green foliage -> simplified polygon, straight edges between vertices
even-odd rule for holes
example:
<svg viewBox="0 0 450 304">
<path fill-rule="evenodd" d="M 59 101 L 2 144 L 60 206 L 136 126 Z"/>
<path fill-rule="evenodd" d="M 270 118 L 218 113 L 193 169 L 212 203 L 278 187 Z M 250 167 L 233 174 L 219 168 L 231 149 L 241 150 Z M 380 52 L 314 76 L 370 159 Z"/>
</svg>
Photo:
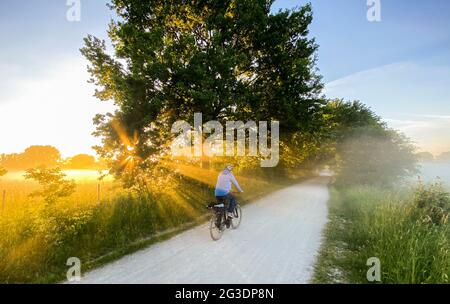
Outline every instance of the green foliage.
<svg viewBox="0 0 450 304">
<path fill-rule="evenodd" d="M 410 176 L 417 172 L 417 158 L 414 145 L 402 134 L 389 128 L 366 106 L 359 102 L 345 102 L 341 100 L 336 100 L 329 103 L 324 110 L 328 123 L 332 129 L 330 133 L 331 139 L 327 148 L 330 157 L 334 157 L 334 164 L 337 174 L 336 178 L 339 185 L 370 184 L 389 186 L 406 176 Z"/>
<path fill-rule="evenodd" d="M 359 101 L 345 101 L 341 99 L 336 99 L 334 100 L 330 100 L 326 107 L 323 110 L 328 119 L 328 124 L 333 127 L 334 135 L 338 138 L 349 136 L 351 136 L 351 132 L 356 129 L 371 126 L 375 128 L 383 129 L 385 126 L 381 121 L 381 119 L 368 107 Z"/>
<path fill-rule="evenodd" d="M 440 206 L 444 202 L 448 203 L 448 193 L 435 186 L 427 187 L 421 186 L 413 193 L 402 191 L 396 192 L 372 186 L 354 186 L 338 191 L 334 190 L 330 204 L 330 222 L 327 229 L 325 241 L 320 254 L 314 281 L 318 283 L 333 283 L 337 282 L 358 283 L 368 283 L 366 276 L 368 268 L 366 264 L 367 259 L 371 257 L 379 257 L 381 264 L 381 283 L 396 284 L 449 283 L 450 263 L 449 255 L 450 249 L 450 226 L 447 220 L 442 221 L 444 217 L 438 216 L 434 218 L 440 221 L 438 225 L 430 225 L 429 219 L 433 218 L 436 211 L 432 206 Z"/>
<path fill-rule="evenodd" d="M 108 33 L 116 53 L 112 56 L 106 52 L 106 43 L 92 36 L 87 37 L 81 52 L 90 62 L 89 71 L 97 87 L 96 96 L 101 100 L 113 100 L 119 110 L 106 115 L 97 115 L 93 122 L 98 126 L 95 135 L 102 138 L 102 145 L 96 148 L 99 155 L 109 161 L 110 172 L 123 179 L 128 187 L 143 183 L 145 176 L 156 175 L 153 169 L 166 154 L 171 137 L 170 127 L 176 120 L 185 120 L 192 123 L 194 112 L 201 112 L 205 121 L 216 120 L 223 122 L 229 120 L 280 121 L 280 162 L 277 170 L 282 172 L 286 168 L 307 168 L 333 159 L 342 181 L 352 182 L 389 184 L 398 177 L 414 173 L 413 147 L 406 138 L 390 129 L 368 108 L 359 102 L 328 101 L 321 98 L 322 84 L 315 68 L 315 53 L 318 47 L 313 39 L 308 38 L 308 28 L 312 21 L 311 5 L 288 11 L 270 12 L 272 1 L 245 1 L 241 0 L 180 2 L 155 0 L 142 3 L 130 0 L 112 1 L 111 7 L 122 20 L 113 22 Z M 254 158 L 241 161 L 247 168 L 258 163 Z"/>
<path fill-rule="evenodd" d="M 237 0 L 215 1 L 154 1 L 114 0 L 111 6 L 121 19 L 110 24 L 109 36 L 115 50 L 115 56 L 106 53 L 106 43 L 89 35 L 81 52 L 90 62 L 89 70 L 93 81 L 99 88 L 95 95 L 102 100 L 113 100 L 119 109 L 112 114 L 97 115 L 94 121 L 97 126 L 96 136 L 102 137 L 102 145 L 95 148 L 100 156 L 111 160 L 111 172 L 121 177 L 129 167 L 122 164 L 130 156 L 126 146 L 133 145 L 136 167 L 146 172 L 164 156 L 171 136 L 170 127 L 177 119 L 192 122 L 194 112 L 201 112 L 205 121 L 216 120 L 223 122 L 227 120 L 280 120 L 282 138 L 287 146 L 294 134 L 301 132 L 312 132 L 320 119 L 319 111 L 324 102 L 319 96 L 322 86 L 320 78 L 315 72 L 315 54 L 317 47 L 313 39 L 308 38 L 308 28 L 312 20 L 311 6 L 307 5 L 295 10 L 270 13 L 272 1 L 247 1 Z M 297 160 L 285 164 L 298 164 Z M 290 149 L 299 149 L 291 144 Z"/>
<path fill-rule="evenodd" d="M 429 222 L 438 225 L 443 225 L 448 224 L 449 217 L 450 211 L 450 194 L 444 191 L 442 184 L 438 183 L 428 186 L 421 184 L 415 191 L 415 203 L 420 212 L 424 222 Z"/>
<path fill-rule="evenodd" d="M 33 192 L 30 196 L 38 196 L 43 197 L 45 202 L 49 204 L 53 203 L 62 198 L 67 197 L 73 194 L 75 190 L 76 186 L 75 182 L 72 180 L 65 180 L 66 175 L 62 172 L 60 168 L 52 168 L 48 169 L 43 167 L 26 170 L 25 179 L 31 179 L 36 181 L 42 186 L 42 190 Z"/>
</svg>

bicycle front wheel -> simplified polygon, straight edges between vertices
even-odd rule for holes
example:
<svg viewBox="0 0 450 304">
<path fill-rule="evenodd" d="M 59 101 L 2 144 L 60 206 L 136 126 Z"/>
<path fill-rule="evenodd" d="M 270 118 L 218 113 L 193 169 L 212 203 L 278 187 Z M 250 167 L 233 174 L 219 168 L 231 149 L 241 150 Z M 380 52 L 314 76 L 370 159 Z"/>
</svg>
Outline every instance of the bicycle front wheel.
<svg viewBox="0 0 450 304">
<path fill-rule="evenodd" d="M 233 218 L 231 222 L 231 227 L 234 229 L 236 229 L 240 226 L 242 218 L 242 212 L 241 208 L 239 204 L 237 204 L 233 213 Z"/>
<path fill-rule="evenodd" d="M 221 214 L 217 213 L 214 213 L 211 218 L 210 223 L 210 234 L 211 238 L 215 241 L 219 240 L 222 236 L 224 230 L 222 226 L 223 226 L 221 219 Z"/>
</svg>

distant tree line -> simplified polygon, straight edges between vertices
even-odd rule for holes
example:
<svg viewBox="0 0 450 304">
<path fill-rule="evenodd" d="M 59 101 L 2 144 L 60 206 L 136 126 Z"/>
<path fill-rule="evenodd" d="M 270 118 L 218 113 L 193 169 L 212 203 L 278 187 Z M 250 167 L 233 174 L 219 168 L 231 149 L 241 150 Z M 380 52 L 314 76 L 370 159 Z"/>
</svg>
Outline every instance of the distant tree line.
<svg viewBox="0 0 450 304">
<path fill-rule="evenodd" d="M 422 161 L 450 161 L 450 151 L 446 152 L 443 152 L 438 155 L 435 157 L 432 153 L 428 152 L 421 152 L 417 153 L 417 157 Z"/>
<path fill-rule="evenodd" d="M 104 168 L 104 164 L 100 161 L 97 161 L 95 157 L 90 155 L 84 154 L 75 155 L 75 156 L 63 159 L 59 150 L 52 146 L 44 146 L 36 145 L 28 147 L 23 153 L 1 154 L 0 157 L 0 173 L 5 170 L 12 171 L 20 171 L 40 167 L 45 167 L 50 168 L 59 167 L 63 169 L 88 169 L 95 170 Z"/>
</svg>

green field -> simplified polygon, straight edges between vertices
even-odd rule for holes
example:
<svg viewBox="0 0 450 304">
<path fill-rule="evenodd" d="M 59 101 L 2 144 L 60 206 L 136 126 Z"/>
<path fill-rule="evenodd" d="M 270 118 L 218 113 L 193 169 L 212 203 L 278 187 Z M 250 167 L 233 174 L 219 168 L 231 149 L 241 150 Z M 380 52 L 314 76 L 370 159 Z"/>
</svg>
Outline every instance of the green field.
<svg viewBox="0 0 450 304">
<path fill-rule="evenodd" d="M 450 265 L 450 225 L 449 221 L 450 201 L 449 194 L 438 185 L 432 185 L 426 186 L 420 185 L 413 189 L 391 190 L 368 186 L 356 186 L 344 189 L 333 189 L 330 204 L 330 219 L 316 269 L 314 283 L 368 283 L 366 275 L 369 268 L 366 264 L 367 260 L 372 257 L 379 258 L 381 265 L 381 283 L 394 284 L 449 283 Z"/>
<path fill-rule="evenodd" d="M 217 171 L 179 166 L 180 175 L 177 181 L 147 195 L 125 190 L 110 178 L 102 181 L 97 180 L 98 174 L 94 171 L 68 171 L 67 178 L 75 179 L 76 183 L 75 193 L 52 204 L 44 204 L 42 198 L 28 196 L 39 187 L 36 182 L 22 179 L 23 172 L 9 173 L 0 180 L 0 193 L 6 192 L 0 216 L 0 283 L 44 283 L 64 280 L 68 268 L 66 264 L 68 257 L 79 257 L 84 271 L 152 243 L 161 240 L 204 221 L 207 214 L 205 204 L 213 199 L 213 185 L 217 175 Z M 241 203 L 245 203 L 294 181 L 284 181 L 251 179 L 239 175 L 240 184 L 250 194 L 240 197 Z"/>
</svg>

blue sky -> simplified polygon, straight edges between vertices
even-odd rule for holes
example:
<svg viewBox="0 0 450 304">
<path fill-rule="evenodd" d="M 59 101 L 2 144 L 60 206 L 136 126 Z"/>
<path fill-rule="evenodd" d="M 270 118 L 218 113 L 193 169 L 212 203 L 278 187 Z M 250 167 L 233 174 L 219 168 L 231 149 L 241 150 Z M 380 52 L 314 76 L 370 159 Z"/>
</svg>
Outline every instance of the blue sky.
<svg viewBox="0 0 450 304">
<path fill-rule="evenodd" d="M 311 28 L 311 34 L 320 46 L 318 54 L 318 66 L 326 84 L 327 97 L 339 97 L 347 99 L 358 99 L 370 106 L 392 126 L 406 133 L 423 149 L 438 153 L 450 149 L 450 108 L 450 1 L 444 0 L 415 1 L 411 0 L 381 0 L 381 22 L 368 22 L 366 15 L 368 8 L 365 0 L 311 0 L 315 18 Z M 98 142 L 89 134 L 94 130 L 91 121 L 93 114 L 111 109 L 111 104 L 98 102 L 92 97 L 93 87 L 87 83 L 86 63 L 79 52 L 83 37 L 90 33 L 105 39 L 107 24 L 112 15 L 106 4 L 107 0 L 81 0 L 81 22 L 68 22 L 66 18 L 67 7 L 66 0 L 2 0 L 0 12 L 0 36 L 2 43 L 0 50 L 0 132 L 1 152 L 21 151 L 31 144 L 53 144 L 66 156 L 79 152 L 91 152 L 90 147 Z M 273 7 L 273 11 L 302 5 L 307 1 L 277 0 Z"/>
</svg>

